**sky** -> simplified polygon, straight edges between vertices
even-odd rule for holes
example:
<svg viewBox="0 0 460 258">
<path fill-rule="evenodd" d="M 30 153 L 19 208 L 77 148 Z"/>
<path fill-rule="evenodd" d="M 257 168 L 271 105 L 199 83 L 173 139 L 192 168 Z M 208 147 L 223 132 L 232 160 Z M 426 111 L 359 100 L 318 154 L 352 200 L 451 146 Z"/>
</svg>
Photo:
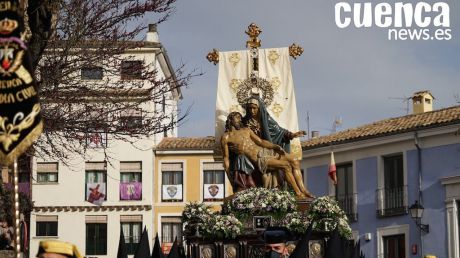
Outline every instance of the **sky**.
<svg viewBox="0 0 460 258">
<path fill-rule="evenodd" d="M 177 0 L 175 14 L 158 27 L 160 40 L 165 47 L 174 66 L 185 63 L 188 71 L 195 69 L 205 74 L 193 79 L 190 86 L 182 90 L 183 98 L 180 104 L 181 111 L 191 108 L 189 116 L 178 130 L 180 137 L 198 137 L 214 135 L 214 116 L 217 86 L 218 67 L 207 61 L 205 57 L 213 48 L 223 51 L 244 50 L 247 37 L 244 32 L 250 23 L 255 22 L 263 31 L 259 37 L 262 41 L 262 48 L 283 47 L 296 43 L 304 48 L 304 54 L 291 62 L 300 129 L 307 130 L 307 113 L 309 117 L 309 129 L 320 131 L 321 136 L 331 133 L 335 119 L 340 118 L 343 123 L 336 130 L 342 130 L 388 118 L 407 115 L 407 98 L 417 91 L 429 89 L 435 98 L 434 110 L 460 104 L 460 28 L 460 1 L 445 0 L 449 7 L 450 28 L 427 26 L 432 36 L 435 29 L 450 29 L 451 40 L 388 40 L 388 28 L 380 28 L 374 23 L 370 28 L 357 28 L 352 24 L 345 28 L 339 28 L 335 21 L 335 6 L 339 0 L 290 0 L 286 1 L 272 0 Z M 373 7 L 385 0 L 373 1 L 369 0 Z M 408 29 L 423 29 L 414 24 Z M 418 1 L 405 1 L 415 6 Z M 395 0 L 387 2 L 394 7 Z M 146 19 L 154 20 L 154 16 Z M 427 13 L 433 17 L 437 15 Z"/>
</svg>

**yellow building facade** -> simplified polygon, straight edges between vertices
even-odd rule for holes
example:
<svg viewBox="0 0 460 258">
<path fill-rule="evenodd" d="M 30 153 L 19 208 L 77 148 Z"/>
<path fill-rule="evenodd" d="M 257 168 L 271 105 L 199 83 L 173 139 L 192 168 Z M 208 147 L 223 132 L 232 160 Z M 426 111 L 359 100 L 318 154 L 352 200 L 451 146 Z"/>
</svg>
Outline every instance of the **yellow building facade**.
<svg viewBox="0 0 460 258">
<path fill-rule="evenodd" d="M 213 157 L 214 137 L 192 138 L 183 138 L 169 137 L 164 139 L 157 146 L 154 151 L 155 159 L 153 196 L 154 204 L 154 213 L 153 220 L 155 232 L 157 232 L 164 249 L 166 251 L 175 238 L 181 241 L 183 236 L 183 226 L 181 220 L 181 214 L 186 204 L 192 202 L 203 202 L 209 205 L 216 210 L 220 210 L 224 198 L 233 194 L 231 185 L 224 171 L 222 161 L 215 161 Z"/>
</svg>

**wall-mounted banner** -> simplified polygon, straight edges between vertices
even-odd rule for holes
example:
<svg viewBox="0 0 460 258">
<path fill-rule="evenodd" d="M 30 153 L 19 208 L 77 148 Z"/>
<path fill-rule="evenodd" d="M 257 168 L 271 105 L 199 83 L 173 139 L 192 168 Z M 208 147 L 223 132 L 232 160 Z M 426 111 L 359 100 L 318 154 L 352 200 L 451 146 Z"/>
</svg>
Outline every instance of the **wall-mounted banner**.
<svg viewBox="0 0 460 258">
<path fill-rule="evenodd" d="M 120 200 L 141 200 L 142 196 L 142 183 L 140 182 L 131 182 L 129 183 L 120 183 Z"/>
<path fill-rule="evenodd" d="M 204 199 L 223 199 L 224 197 L 224 184 L 204 184 Z"/>
<path fill-rule="evenodd" d="M 19 3 L 16 1 L 2 1 L 2 7 L 0 10 L 0 164 L 6 165 L 10 164 L 25 151 L 29 148 L 34 141 L 38 138 L 41 133 L 43 126 L 40 113 L 36 84 L 33 78 L 29 61 L 27 47 L 24 41 L 25 36 L 23 19 L 20 13 Z"/>
<path fill-rule="evenodd" d="M 165 200 L 182 200 L 182 185 L 163 185 L 162 190 L 162 199 Z"/>
<path fill-rule="evenodd" d="M 87 197 L 87 201 L 91 203 L 96 205 L 101 206 L 105 200 L 106 196 L 106 184 L 104 183 L 88 183 L 86 184 L 87 190 L 86 188 Z"/>
</svg>

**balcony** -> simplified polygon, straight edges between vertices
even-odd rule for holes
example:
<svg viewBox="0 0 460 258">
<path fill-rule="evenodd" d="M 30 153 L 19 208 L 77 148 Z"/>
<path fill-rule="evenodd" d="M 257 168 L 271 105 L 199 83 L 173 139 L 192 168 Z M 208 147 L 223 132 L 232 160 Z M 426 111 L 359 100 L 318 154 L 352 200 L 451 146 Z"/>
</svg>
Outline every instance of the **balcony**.
<svg viewBox="0 0 460 258">
<path fill-rule="evenodd" d="M 379 189 L 376 191 L 377 205 L 378 203 L 377 214 L 378 217 L 388 217 L 393 216 L 404 215 L 408 213 L 407 198 L 407 186 L 401 186 L 403 187 L 389 188 Z"/>
<path fill-rule="evenodd" d="M 355 222 L 358 220 L 357 205 L 357 195 L 356 193 L 354 194 L 350 194 L 334 196 L 333 198 L 335 198 L 338 203 L 339 207 L 345 212 L 350 222 Z"/>
</svg>

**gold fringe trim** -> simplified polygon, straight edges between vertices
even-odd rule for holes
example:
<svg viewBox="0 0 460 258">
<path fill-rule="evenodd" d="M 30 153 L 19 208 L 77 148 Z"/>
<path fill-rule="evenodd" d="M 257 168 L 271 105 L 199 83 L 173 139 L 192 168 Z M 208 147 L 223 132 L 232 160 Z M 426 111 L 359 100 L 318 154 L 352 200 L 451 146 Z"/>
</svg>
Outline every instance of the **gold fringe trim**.
<svg viewBox="0 0 460 258">
<path fill-rule="evenodd" d="M 42 132 L 43 128 L 43 121 L 40 121 L 38 125 L 16 146 L 14 150 L 13 150 L 8 154 L 6 155 L 1 152 L 0 153 L 0 164 L 7 166 L 13 163 L 16 158 L 17 158 L 31 146 L 34 142 L 39 137 Z"/>
</svg>

